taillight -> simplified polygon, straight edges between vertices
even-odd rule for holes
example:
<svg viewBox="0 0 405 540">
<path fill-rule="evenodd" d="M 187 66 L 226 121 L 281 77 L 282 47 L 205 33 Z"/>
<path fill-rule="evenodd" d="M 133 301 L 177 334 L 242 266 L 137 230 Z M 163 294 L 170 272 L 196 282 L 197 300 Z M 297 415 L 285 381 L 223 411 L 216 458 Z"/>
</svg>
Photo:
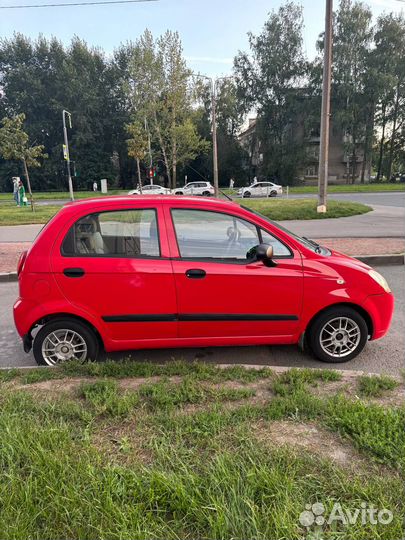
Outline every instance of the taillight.
<svg viewBox="0 0 405 540">
<path fill-rule="evenodd" d="M 22 252 L 19 258 L 17 266 L 17 275 L 19 276 L 21 273 L 23 269 L 26 259 L 28 251 L 26 250 Z"/>
</svg>

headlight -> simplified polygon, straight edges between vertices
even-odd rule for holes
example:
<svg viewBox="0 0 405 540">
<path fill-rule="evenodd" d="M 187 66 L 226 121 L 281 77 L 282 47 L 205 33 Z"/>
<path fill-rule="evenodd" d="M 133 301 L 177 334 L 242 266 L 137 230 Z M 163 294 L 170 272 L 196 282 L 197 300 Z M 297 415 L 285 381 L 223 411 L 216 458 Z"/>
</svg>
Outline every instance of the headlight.
<svg viewBox="0 0 405 540">
<path fill-rule="evenodd" d="M 386 280 L 381 274 L 374 270 L 370 270 L 369 273 L 370 277 L 376 281 L 385 291 L 386 292 L 390 294 L 391 290 Z"/>
</svg>

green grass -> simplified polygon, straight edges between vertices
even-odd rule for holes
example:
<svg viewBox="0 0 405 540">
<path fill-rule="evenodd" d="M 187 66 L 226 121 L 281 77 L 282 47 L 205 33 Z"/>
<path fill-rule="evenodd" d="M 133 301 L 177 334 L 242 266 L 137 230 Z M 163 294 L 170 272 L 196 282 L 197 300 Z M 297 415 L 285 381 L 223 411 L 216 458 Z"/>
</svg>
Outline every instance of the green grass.
<svg viewBox="0 0 405 540">
<path fill-rule="evenodd" d="M 275 378 L 272 384 L 272 389 L 275 394 L 281 396 L 286 396 L 297 392 L 298 391 L 304 391 L 308 384 L 316 384 L 320 382 L 340 381 L 342 377 L 341 373 L 337 371 L 322 369 L 316 369 L 318 370 L 302 368 L 304 369 L 292 369 L 285 372 Z"/>
<path fill-rule="evenodd" d="M 313 199 L 244 199 L 241 204 L 254 210 L 259 212 L 269 218 L 277 221 L 286 220 L 297 220 L 320 219 L 346 217 L 366 213 L 372 210 L 372 208 L 364 204 L 352 202 L 329 200 L 327 213 L 317 213 L 317 202 Z"/>
<path fill-rule="evenodd" d="M 38 224 L 44 224 L 60 210 L 62 206 L 35 206 L 35 211 L 33 212 L 30 206 L 24 207 L 20 207 L 10 204 L 0 204 L 0 226 L 13 225 Z"/>
<path fill-rule="evenodd" d="M 405 183 L 372 183 L 370 184 L 339 185 L 328 185 L 328 193 L 361 193 L 380 192 L 401 191 L 405 191 Z M 318 193 L 318 186 L 293 186 L 289 188 L 289 193 Z"/>
<path fill-rule="evenodd" d="M 0 401 L 0 539 L 100 538 L 131 540 L 135 538 L 172 539 L 251 539 L 298 540 L 307 537 L 307 531 L 300 525 L 299 516 L 307 504 L 322 502 L 329 513 L 336 501 L 352 513 L 364 503 L 393 511 L 393 520 L 389 525 L 356 523 L 336 531 L 325 525 L 323 539 L 334 540 L 338 538 L 390 540 L 404 536 L 405 491 L 402 476 L 405 471 L 405 409 L 379 406 L 341 396 L 323 397 L 311 394 L 313 385 L 340 380 L 340 372 L 327 370 L 291 370 L 276 376 L 268 370 L 256 372 L 239 367 L 222 370 L 208 364 L 173 362 L 163 365 L 122 362 L 109 364 L 72 365 L 63 369 L 39 370 L 65 376 L 101 377 L 97 380 L 84 382 L 72 394 L 33 393 L 29 386 L 19 390 L 10 386 L 10 380 L 20 380 L 13 370 L 4 371 Z M 263 433 L 272 421 L 287 419 L 292 423 L 311 421 L 344 437 L 362 452 L 366 464 L 353 464 L 347 469 L 302 449 L 265 443 L 257 433 L 258 425 Z M 274 398 L 252 400 L 254 385 L 260 382 L 262 388 L 276 382 L 282 389 Z M 151 382 L 140 380 L 133 390 L 120 388 L 119 379 L 131 373 L 134 377 L 151 376 L 160 378 Z M 24 382 L 46 380 L 36 371 L 24 374 Z M 373 460 L 385 463 L 386 469 L 375 467 Z"/>
<path fill-rule="evenodd" d="M 370 397 L 382 397 L 386 392 L 396 388 L 399 384 L 396 380 L 391 377 L 384 375 L 374 375 L 372 376 L 364 375 L 358 378 L 358 386 L 360 395 Z"/>
<path fill-rule="evenodd" d="M 69 200 L 70 198 L 69 192 L 56 191 L 52 192 L 33 192 L 34 200 Z M 116 195 L 127 194 L 129 190 L 110 190 L 107 194 L 103 194 L 99 192 L 94 193 L 93 191 L 78 191 L 74 192 L 75 199 L 79 199 L 95 197 L 109 195 Z M 13 198 L 12 193 L 0 193 L 0 201 L 7 201 L 12 202 Z"/>
<path fill-rule="evenodd" d="M 236 365 L 224 368 L 220 368 L 215 365 L 201 362 L 171 361 L 161 364 L 146 362 L 136 362 L 129 360 L 116 361 L 96 362 L 81 363 L 72 361 L 51 369 L 35 368 L 26 373 L 16 370 L 0 371 L 0 378 L 3 372 L 5 378 L 9 380 L 20 376 L 22 384 L 29 384 L 50 379 L 60 379 L 70 377 L 97 377 L 101 378 L 108 377 L 119 379 L 128 377 L 181 376 L 187 376 L 195 380 L 217 383 L 231 380 L 244 383 L 254 382 L 258 380 L 272 377 L 271 369 L 264 367 L 260 369 L 251 369 Z"/>
<path fill-rule="evenodd" d="M 242 204 L 255 210 L 274 220 L 286 220 L 299 219 L 299 220 L 332 218 L 344 217 L 366 213 L 372 210 L 369 206 L 358 203 L 342 201 L 334 201 L 330 200 L 328 204 L 328 212 L 325 214 L 319 214 L 316 210 L 316 201 L 312 199 L 302 199 L 278 200 L 272 199 L 256 200 L 244 199 Z M 42 224 L 48 221 L 56 212 L 60 210 L 61 206 L 35 206 L 35 212 L 32 212 L 30 206 L 19 208 L 14 205 L 0 204 L 0 225 Z"/>
</svg>

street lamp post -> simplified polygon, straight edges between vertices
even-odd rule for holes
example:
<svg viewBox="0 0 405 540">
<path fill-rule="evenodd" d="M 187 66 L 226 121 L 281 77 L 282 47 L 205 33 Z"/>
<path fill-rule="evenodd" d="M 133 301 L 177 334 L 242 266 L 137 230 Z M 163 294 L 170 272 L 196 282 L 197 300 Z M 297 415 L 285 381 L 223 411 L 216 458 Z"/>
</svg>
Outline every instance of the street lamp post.
<svg viewBox="0 0 405 540">
<path fill-rule="evenodd" d="M 67 166 L 68 183 L 71 202 L 74 200 L 73 187 L 70 165 L 70 157 L 68 140 L 66 122 L 66 115 L 69 120 L 69 125 L 70 129 L 72 128 L 71 117 L 71 113 L 65 110 L 62 111 L 63 121 L 63 127 L 64 139 L 65 151 L 64 153 Z"/>
<path fill-rule="evenodd" d="M 214 188 L 215 196 L 218 197 L 219 193 L 219 186 L 218 163 L 218 157 L 217 134 L 216 106 L 216 102 L 217 96 L 216 87 L 218 80 L 212 79 L 212 126 L 213 134 L 212 132 L 213 144 L 213 170 Z"/>
</svg>

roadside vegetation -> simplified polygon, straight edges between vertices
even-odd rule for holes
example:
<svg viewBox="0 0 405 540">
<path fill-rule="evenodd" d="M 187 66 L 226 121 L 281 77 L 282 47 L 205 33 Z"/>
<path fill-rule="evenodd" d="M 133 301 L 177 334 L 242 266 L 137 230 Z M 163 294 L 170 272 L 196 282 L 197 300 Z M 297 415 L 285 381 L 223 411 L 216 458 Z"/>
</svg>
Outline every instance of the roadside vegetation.
<svg viewBox="0 0 405 540">
<path fill-rule="evenodd" d="M 323 538 L 390 539 L 403 537 L 405 449 L 405 410 L 398 404 L 385 401 L 396 389 L 384 389 L 384 397 L 359 399 L 356 395 L 358 383 L 335 371 L 305 369 L 276 373 L 266 368 L 258 370 L 235 366 L 224 369 L 201 363 L 172 362 L 162 365 L 123 361 L 94 364 L 68 364 L 54 369 L 8 370 L 0 371 L 0 427 L 2 435 L 0 446 L 0 536 L 8 539 L 93 538 L 130 539 L 137 538 L 176 539 L 180 538 L 299 539 L 307 535 L 298 518 L 306 505 L 321 501 L 329 512 L 336 501 L 352 511 L 364 503 L 393 511 L 393 521 L 386 525 L 357 523 L 334 531 L 326 524 Z"/>
<path fill-rule="evenodd" d="M 241 204 L 263 214 L 267 217 L 277 221 L 286 220 L 297 220 L 320 219 L 345 217 L 367 213 L 373 209 L 369 206 L 359 203 L 328 200 L 328 213 L 317 213 L 317 201 L 313 199 L 294 199 L 284 200 L 269 198 L 271 199 L 244 199 L 240 201 Z"/>
<path fill-rule="evenodd" d="M 270 218 L 276 220 L 288 220 L 297 219 L 301 220 L 345 217 L 370 212 L 372 208 L 364 204 L 341 201 L 328 201 L 328 214 L 318 214 L 316 210 L 316 201 L 310 199 L 282 200 L 269 199 L 255 200 L 245 199 L 243 200 L 238 200 L 241 204 L 261 213 Z M 62 207 L 50 205 L 36 205 L 33 213 L 29 207 L 20 208 L 10 204 L 0 204 L 0 225 L 17 225 L 39 223 L 46 223 Z"/>
</svg>

